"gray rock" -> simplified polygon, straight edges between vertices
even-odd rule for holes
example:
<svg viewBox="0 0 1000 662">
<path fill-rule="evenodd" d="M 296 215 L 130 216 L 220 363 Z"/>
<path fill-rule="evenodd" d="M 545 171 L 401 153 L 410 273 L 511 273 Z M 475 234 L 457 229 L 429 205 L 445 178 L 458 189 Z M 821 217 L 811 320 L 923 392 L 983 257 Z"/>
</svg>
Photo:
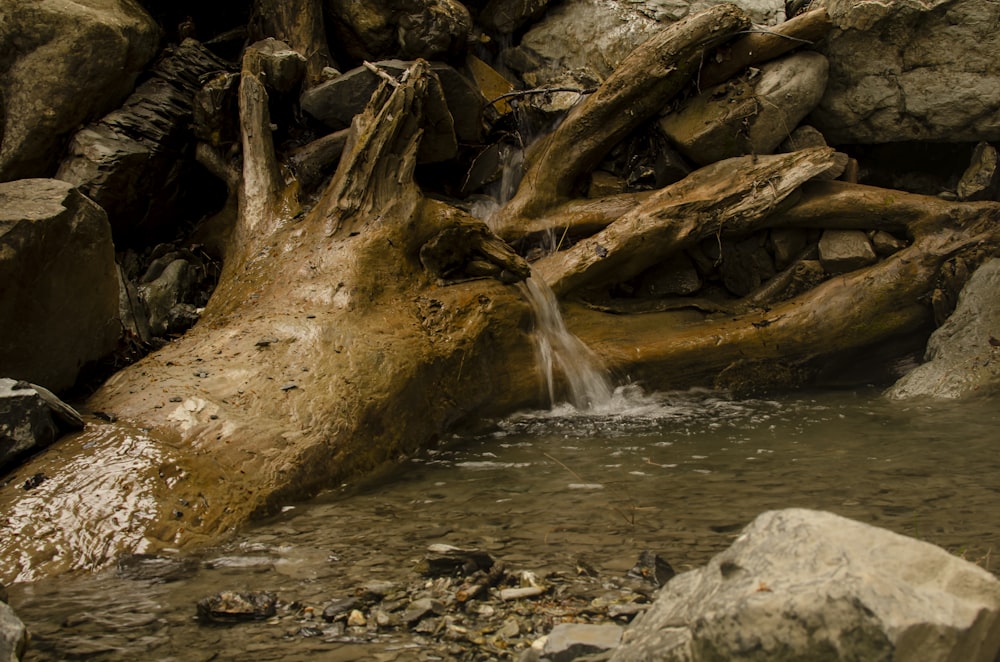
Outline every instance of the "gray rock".
<svg viewBox="0 0 1000 662">
<path fill-rule="evenodd" d="M 809 236 L 807 231 L 800 228 L 775 228 L 770 231 L 770 242 L 776 268 L 781 270 L 789 266 L 808 244 Z"/>
<path fill-rule="evenodd" d="M 83 420 L 77 412 L 46 389 L 29 383 L 0 377 L 0 474 L 14 467 L 19 459 L 30 453 L 36 452 L 50 445 L 66 432 L 84 428 Z"/>
<path fill-rule="evenodd" d="M 970 164 L 962 176 L 957 187 L 957 195 L 960 200 L 985 200 L 996 199 L 1000 190 L 1000 170 L 998 170 L 998 157 L 996 148 L 984 142 L 980 142 L 974 149 Z"/>
<path fill-rule="evenodd" d="M 194 266 L 187 260 L 180 258 L 171 260 L 155 278 L 139 286 L 138 291 L 148 313 L 148 321 L 149 329 L 153 336 L 163 336 L 168 333 L 182 330 L 192 325 L 185 322 L 190 321 L 189 312 L 193 311 L 193 306 L 183 306 L 194 294 L 199 279 Z"/>
<path fill-rule="evenodd" d="M 543 14 L 550 3 L 550 0 L 489 0 L 478 16 L 478 22 L 490 32 L 505 35 L 509 35 L 528 23 L 538 18 Z"/>
<path fill-rule="evenodd" d="M 859 230 L 825 230 L 819 241 L 819 260 L 823 267 L 828 273 L 835 274 L 844 273 L 873 264 L 878 259 L 866 234 Z"/>
<path fill-rule="evenodd" d="M 329 29 L 336 38 L 338 44 L 351 59 L 358 60 L 373 60 L 382 59 L 393 54 L 396 49 L 396 25 L 393 19 L 393 12 L 386 3 L 375 0 L 324 0 L 325 8 L 330 19 Z"/>
<path fill-rule="evenodd" d="M 28 640 L 28 632 L 23 623 L 17 616 L 11 607 L 4 602 L 0 602 L 0 662 L 18 662 L 26 651 Z"/>
<path fill-rule="evenodd" d="M 635 47 L 666 26 L 687 16 L 721 3 L 711 0 L 692 3 L 685 0 L 565 0 L 548 9 L 544 17 L 527 31 L 517 47 L 505 51 L 504 60 L 511 68 L 521 73 L 528 87 L 550 86 L 569 77 L 582 81 L 603 81 Z M 748 11 L 756 24 L 771 25 L 784 20 L 784 3 L 779 0 L 747 0 L 734 3 Z"/>
<path fill-rule="evenodd" d="M 1000 582 L 992 574 L 933 545 L 824 512 L 792 509 L 764 513 L 748 526 L 730 548 L 713 558 L 705 567 L 676 576 L 659 594 L 653 606 L 626 631 L 621 644 L 611 657 L 612 661 L 717 660 L 865 660 L 932 661 L 936 660 L 993 661 L 1000 650 Z"/>
<path fill-rule="evenodd" d="M 1000 392 L 1000 300 L 997 295 L 1000 290 L 1000 259 L 994 258 L 985 263 L 975 271 L 961 292 L 956 309 L 941 327 L 936 330 L 929 339 L 924 363 L 901 378 L 886 394 L 891 398 L 902 399 L 922 396 L 951 399 Z"/>
<path fill-rule="evenodd" d="M 202 622 L 211 623 L 232 623 L 244 621 L 266 619 L 275 615 L 277 600 L 273 593 L 265 592 L 249 592 L 223 591 L 210 597 L 200 600 L 197 604 L 197 616 Z"/>
<path fill-rule="evenodd" d="M 4 107 L 0 119 L 0 181 L 51 175 L 68 136 L 83 124 L 117 106 L 132 90 L 136 78 L 159 49 L 160 31 L 156 24 L 137 2 L 130 0 L 82 0 L 75 2 L 52 0 L 4 0 L 0 16 L 0 44 L 15 45 L 5 56 L 0 56 L 0 96 Z"/>
<path fill-rule="evenodd" d="M 226 65 L 197 41 L 187 40 L 156 63 L 149 79 L 142 83 L 121 108 L 115 110 L 75 134 L 70 142 L 67 155 L 55 176 L 76 186 L 105 210 L 116 237 L 130 238 L 141 232 L 160 228 L 174 221 L 175 202 L 186 174 L 193 170 L 191 126 L 195 93 L 201 88 L 201 77 L 226 69 Z"/>
<path fill-rule="evenodd" d="M 57 393 L 73 385 L 83 365 L 105 357 L 113 351 L 120 336 L 118 278 L 110 228 L 104 211 L 66 182 L 43 179 L 30 179 L 0 184 L 0 281 L 5 289 L 0 304 L 0 362 L 7 376 L 43 385 Z"/>
<path fill-rule="evenodd" d="M 882 230 L 871 232 L 870 238 L 872 246 L 876 254 L 883 257 L 891 255 L 906 247 L 908 243 L 906 240 L 896 237 L 890 233 Z"/>
<path fill-rule="evenodd" d="M 723 242 L 722 247 L 722 258 L 718 268 L 724 285 L 732 293 L 741 297 L 749 294 L 758 288 L 775 274 L 773 259 L 766 249 L 763 236 L 753 236 L 738 242 Z"/>
<path fill-rule="evenodd" d="M 659 121 L 660 127 L 684 156 L 701 165 L 744 154 L 768 154 L 774 151 L 808 113 L 812 111 L 823 95 L 827 82 L 828 62 L 823 56 L 813 52 L 800 52 L 762 66 L 759 75 L 746 80 L 725 83 L 705 91 Z"/>
<path fill-rule="evenodd" d="M 404 9 L 397 19 L 397 39 L 403 56 L 408 58 L 441 59 L 463 53 L 472 38 L 472 18 L 465 6 L 456 0 L 412 0 L 401 5 Z"/>
<path fill-rule="evenodd" d="M 809 120 L 834 144 L 914 141 L 969 142 L 1000 139 L 1000 60 L 994 56 L 1000 49 L 1000 32 L 993 27 L 1000 21 L 1000 5 L 990 0 L 894 0 L 882 1 L 829 0 L 825 5 L 836 28 L 816 47 L 831 60 L 830 82 L 825 96 Z"/>
<path fill-rule="evenodd" d="M 790 135 L 779 145 L 778 152 L 784 153 L 796 151 L 812 147 L 820 147 L 827 146 L 826 139 L 819 130 L 809 125 L 801 125 L 794 129 Z"/>
<path fill-rule="evenodd" d="M 482 106 L 485 101 L 475 85 L 452 67 L 443 63 L 432 63 L 431 68 L 442 85 L 437 97 L 431 95 L 427 130 L 421 143 L 420 161 L 427 162 L 452 158 L 458 142 L 477 142 L 482 132 Z M 366 67 L 359 67 L 304 92 L 301 98 L 302 109 L 334 130 L 349 127 L 353 117 L 362 111 L 380 82 L 380 78 Z M 385 60 L 374 64 L 391 76 L 400 76 L 411 63 L 399 60 Z"/>
<path fill-rule="evenodd" d="M 582 656 L 607 651 L 615 648 L 619 645 L 624 629 L 620 626 L 612 624 L 559 623 L 547 636 L 542 652 L 544 659 L 554 662 L 569 662 Z"/>
</svg>

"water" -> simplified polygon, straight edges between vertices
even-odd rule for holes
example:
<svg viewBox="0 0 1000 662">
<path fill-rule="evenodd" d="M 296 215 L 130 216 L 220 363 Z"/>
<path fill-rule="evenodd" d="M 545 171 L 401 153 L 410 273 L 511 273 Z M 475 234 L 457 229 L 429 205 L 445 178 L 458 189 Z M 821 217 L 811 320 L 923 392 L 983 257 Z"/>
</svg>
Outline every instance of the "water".
<svg viewBox="0 0 1000 662">
<path fill-rule="evenodd" d="M 550 403 L 554 406 L 559 403 L 559 396 L 562 391 L 558 389 L 557 376 L 563 377 L 569 404 L 578 409 L 604 410 L 610 406 L 612 398 L 612 388 L 611 383 L 596 354 L 567 329 L 554 293 L 540 277 L 533 276 L 518 285 L 531 306 L 535 321 L 535 334 L 538 351 L 539 364 L 546 380 Z"/>
<path fill-rule="evenodd" d="M 679 570 L 696 567 L 730 544 L 742 526 L 763 510 L 788 507 L 820 508 L 935 543 L 996 572 L 1000 538 L 1000 456 L 997 452 L 999 415 L 995 401 L 936 404 L 890 403 L 873 391 L 838 391 L 741 402 L 711 393 L 641 394 L 634 388 L 617 388 L 605 410 L 582 412 L 565 404 L 548 412 L 525 412 L 502 421 L 481 435 L 453 438 L 373 482 L 342 487 L 308 503 L 293 504 L 281 515 L 243 531 L 231 543 L 190 558 L 191 571 L 169 584 L 129 579 L 111 570 L 92 576 L 54 579 L 11 586 L 10 601 L 35 634 L 33 660 L 61 660 L 84 656 L 100 660 L 299 659 L 430 659 L 448 657 L 431 637 L 398 633 L 366 645 L 339 643 L 301 634 L 303 606 L 322 607 L 371 580 L 411 583 L 427 544 L 441 542 L 484 549 L 511 567 L 575 575 L 576 566 L 586 563 L 604 579 L 623 576 L 642 550 L 654 550 Z M 193 621 L 195 601 L 224 589 L 274 591 L 285 606 L 276 619 L 227 627 L 203 627 Z"/>
</svg>

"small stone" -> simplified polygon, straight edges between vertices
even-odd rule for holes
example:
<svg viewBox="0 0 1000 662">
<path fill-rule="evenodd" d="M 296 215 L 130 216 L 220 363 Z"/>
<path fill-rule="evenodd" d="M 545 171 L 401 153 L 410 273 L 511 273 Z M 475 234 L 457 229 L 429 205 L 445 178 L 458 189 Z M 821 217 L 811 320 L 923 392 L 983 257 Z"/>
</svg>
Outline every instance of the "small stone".
<svg viewBox="0 0 1000 662">
<path fill-rule="evenodd" d="M 327 605 L 322 612 L 322 618 L 328 622 L 333 622 L 337 617 L 354 609 L 357 604 L 357 600 L 353 598 L 343 598 L 345 599 L 336 600 Z"/>
<path fill-rule="evenodd" d="M 267 592 L 246 592 L 224 591 L 202 600 L 197 603 L 197 616 L 202 622 L 229 623 L 252 620 L 261 620 L 275 616 L 277 599 L 274 594 Z"/>
<path fill-rule="evenodd" d="M 647 550 L 641 552 L 638 560 L 635 566 L 628 571 L 627 575 L 630 577 L 643 580 L 657 586 L 661 586 L 667 583 L 676 573 L 670 564 L 654 553 Z"/>
<path fill-rule="evenodd" d="M 348 616 L 347 623 L 349 627 L 363 627 L 367 625 L 367 620 L 364 614 L 359 609 L 353 609 Z"/>
</svg>

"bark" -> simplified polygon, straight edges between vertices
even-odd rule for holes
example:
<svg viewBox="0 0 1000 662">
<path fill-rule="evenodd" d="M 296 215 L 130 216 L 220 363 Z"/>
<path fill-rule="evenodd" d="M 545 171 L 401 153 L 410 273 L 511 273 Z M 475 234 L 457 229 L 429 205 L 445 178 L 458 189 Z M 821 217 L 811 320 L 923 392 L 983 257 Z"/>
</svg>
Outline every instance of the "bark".
<svg viewBox="0 0 1000 662">
<path fill-rule="evenodd" d="M 768 61 L 797 48 L 813 44 L 823 38 L 833 26 L 825 8 L 819 8 L 802 14 L 772 28 L 751 33 L 731 44 L 721 48 L 704 62 L 699 74 L 699 89 L 706 89 L 721 83 L 740 73 L 748 67 Z"/>
<path fill-rule="evenodd" d="M 1000 205 L 993 203 L 950 203 L 934 198 L 839 182 L 813 182 L 803 187 L 802 199 L 793 206 L 770 216 L 767 222 L 772 227 L 824 227 L 908 230 L 915 241 L 907 248 L 869 268 L 833 278 L 801 296 L 741 315 L 681 324 L 669 313 L 616 317 L 614 326 L 598 320 L 598 312 L 576 310 L 573 327 L 615 370 L 656 388 L 721 387 L 745 392 L 772 387 L 786 388 L 809 383 L 821 369 L 856 351 L 928 327 L 932 321 L 931 293 L 941 285 L 942 267 L 950 260 L 961 259 L 973 265 L 1000 247 Z"/>
<path fill-rule="evenodd" d="M 572 197 L 577 181 L 602 159 L 612 147 L 645 120 L 663 108 L 690 81 L 710 43 L 723 40 L 750 26 L 749 16 L 733 5 L 725 4 L 677 22 L 650 38 L 627 57 L 598 90 L 570 112 L 557 130 L 531 148 L 524 177 L 516 195 L 503 209 L 497 223 L 499 235 L 507 239 L 522 235 L 524 219 L 538 216 L 559 203 Z"/>
<path fill-rule="evenodd" d="M 527 157 L 530 166 L 517 194 L 500 215 L 497 235 L 461 210 L 424 195 L 412 179 L 436 81 L 426 62 L 418 62 L 399 80 L 385 80 L 345 136 L 332 136 L 283 158 L 273 144 L 268 95 L 252 52 L 244 59 L 238 96 L 241 157 L 238 167 L 221 145 L 201 148 L 201 158 L 234 187 L 239 209 L 219 285 L 198 324 L 190 332 L 111 378 L 86 404 L 117 421 L 89 428 L 24 466 L 23 474 L 49 477 L 31 492 L 0 486 L 0 581 L 27 580 L 41 572 L 100 567 L 122 551 L 152 552 L 213 541 L 247 521 L 404 456 L 455 429 L 461 422 L 546 404 L 544 385 L 534 359 L 530 310 L 513 283 L 529 274 L 526 263 L 496 235 L 515 240 L 554 230 L 566 249 L 537 262 L 534 273 L 565 295 L 628 278 L 706 237 L 737 238 L 772 227 L 885 229 L 911 238 L 910 246 L 870 268 L 839 276 L 783 302 L 787 273 L 714 316 L 696 310 L 618 316 L 567 304 L 568 326 L 595 350 L 610 369 L 654 388 L 787 386 L 809 382 L 827 362 L 904 334 L 920 333 L 932 319 L 936 291 L 960 285 L 961 278 L 945 278 L 949 261 L 976 262 L 1000 248 L 1000 203 L 957 203 L 844 183 L 811 181 L 838 161 L 829 147 L 775 156 L 743 157 L 711 165 L 662 190 L 589 201 L 573 200 L 574 185 L 621 137 L 658 111 L 695 76 L 705 50 L 750 25 L 743 12 L 726 4 L 670 27 L 638 50 Z M 258 15 L 280 16 L 275 33 L 309 56 L 318 39 L 310 21 L 319 3 L 259 1 Z M 325 186 L 319 183 L 339 150 L 339 165 Z"/>
<path fill-rule="evenodd" d="M 255 0 L 254 9 L 254 19 L 251 25 L 251 42 L 272 37 L 286 43 L 293 49 L 306 58 L 306 67 L 307 87 L 323 81 L 323 68 L 335 66 L 327 41 L 324 25 L 321 0 Z"/>
<path fill-rule="evenodd" d="M 662 189 L 600 232 L 564 251 L 553 254 L 536 265 L 535 270 L 559 296 L 595 282 L 621 281 L 629 279 L 670 254 L 708 237 L 728 234 L 743 235 L 764 224 L 770 211 L 775 209 L 804 182 L 836 166 L 833 148 L 814 148 L 788 154 L 758 157 L 749 156 L 730 159 L 702 168 L 680 182 Z"/>
</svg>

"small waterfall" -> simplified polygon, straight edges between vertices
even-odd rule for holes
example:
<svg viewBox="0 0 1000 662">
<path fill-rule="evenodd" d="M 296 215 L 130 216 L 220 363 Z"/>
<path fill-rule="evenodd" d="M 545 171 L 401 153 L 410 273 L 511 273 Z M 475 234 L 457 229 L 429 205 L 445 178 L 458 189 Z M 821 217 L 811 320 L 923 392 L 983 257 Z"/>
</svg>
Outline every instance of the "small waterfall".
<svg viewBox="0 0 1000 662">
<path fill-rule="evenodd" d="M 540 365 L 545 376 L 551 405 L 555 407 L 560 394 L 556 385 L 558 376 L 564 377 L 568 402 L 578 410 L 604 411 L 611 407 L 614 389 L 596 354 L 567 329 L 553 291 L 539 276 L 533 276 L 518 285 L 532 308 L 536 326 L 535 332 Z M 504 144 L 499 152 L 503 165 L 501 176 L 492 186 L 492 195 L 476 204 L 471 212 L 494 230 L 492 220 L 500 206 L 513 197 L 520 183 L 524 166 L 524 145 L 537 133 L 522 125 L 516 132 L 518 144 Z M 555 234 L 550 229 L 544 249 L 550 252 L 557 249 Z"/>
<path fill-rule="evenodd" d="M 536 324 L 536 337 L 540 364 L 546 379 L 551 405 L 555 406 L 557 397 L 556 384 L 557 371 L 565 378 L 567 391 L 570 402 L 576 409 L 604 409 L 610 406 L 613 393 L 612 386 L 595 353 L 567 329 L 553 292 L 544 281 L 537 277 L 533 276 L 519 285 L 532 308 Z"/>
</svg>

